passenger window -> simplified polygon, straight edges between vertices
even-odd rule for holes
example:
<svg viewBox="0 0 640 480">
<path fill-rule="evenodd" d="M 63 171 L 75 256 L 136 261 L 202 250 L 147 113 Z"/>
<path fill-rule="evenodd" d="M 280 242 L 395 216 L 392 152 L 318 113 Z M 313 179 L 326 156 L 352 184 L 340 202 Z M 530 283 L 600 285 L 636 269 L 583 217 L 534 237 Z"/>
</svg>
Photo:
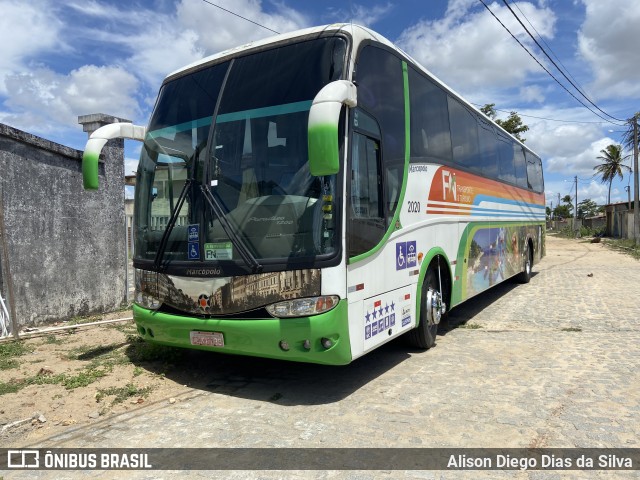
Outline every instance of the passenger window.
<svg viewBox="0 0 640 480">
<path fill-rule="evenodd" d="M 498 135 L 499 170 L 498 178 L 503 181 L 516 184 L 514 151 L 513 142 L 499 134 Z"/>
<path fill-rule="evenodd" d="M 524 153 L 522 147 L 519 145 L 514 143 L 513 148 L 514 148 L 515 170 L 516 180 L 516 184 L 520 187 L 524 188 L 528 188 L 527 179 L 527 174 L 526 163 Z"/>
<path fill-rule="evenodd" d="M 449 126 L 449 117 L 446 93 L 438 86 L 414 70 L 409 68 L 410 113 L 411 117 L 411 161 L 451 161 L 452 157 L 451 138 Z"/>
<path fill-rule="evenodd" d="M 451 130 L 451 137 L 453 153 L 453 160 L 457 163 L 478 172 L 482 172 L 482 160 L 479 149 L 478 132 L 476 117 L 459 102 L 451 97 L 448 97 L 449 114 Z"/>
<path fill-rule="evenodd" d="M 490 178 L 498 178 L 498 154 L 496 146 L 497 142 L 497 137 L 490 123 L 479 118 L 479 126 L 478 131 L 479 137 L 480 157 L 480 170 L 482 174 Z"/>
<path fill-rule="evenodd" d="M 540 193 L 544 190 L 542 170 L 541 162 L 539 158 L 529 152 L 525 152 L 527 163 L 527 175 L 529 187 L 533 190 Z"/>
</svg>

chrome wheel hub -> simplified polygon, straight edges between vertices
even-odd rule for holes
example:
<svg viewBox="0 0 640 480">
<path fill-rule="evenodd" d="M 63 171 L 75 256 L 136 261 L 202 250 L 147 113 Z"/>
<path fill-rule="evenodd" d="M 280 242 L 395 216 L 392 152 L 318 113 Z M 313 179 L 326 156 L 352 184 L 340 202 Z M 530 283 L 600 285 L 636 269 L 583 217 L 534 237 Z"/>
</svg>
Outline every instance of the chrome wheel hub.
<svg viewBox="0 0 640 480">
<path fill-rule="evenodd" d="M 427 312 L 427 319 L 429 325 L 435 325 L 439 324 L 442 317 L 446 310 L 446 305 L 443 301 L 441 293 L 433 289 L 429 288 L 427 292 L 426 304 Z"/>
</svg>

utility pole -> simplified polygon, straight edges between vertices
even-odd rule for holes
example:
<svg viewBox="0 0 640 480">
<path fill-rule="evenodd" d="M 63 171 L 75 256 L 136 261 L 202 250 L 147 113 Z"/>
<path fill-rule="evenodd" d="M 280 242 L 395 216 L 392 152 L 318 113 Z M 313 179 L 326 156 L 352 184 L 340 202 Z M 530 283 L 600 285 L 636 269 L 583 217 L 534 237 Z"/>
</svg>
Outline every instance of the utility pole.
<svg viewBox="0 0 640 480">
<path fill-rule="evenodd" d="M 638 158 L 639 153 L 638 138 L 638 118 L 640 114 L 636 113 L 633 118 L 633 136 L 634 158 L 633 174 L 634 176 L 634 237 L 636 245 L 640 245 L 640 210 L 639 187 Z"/>
<path fill-rule="evenodd" d="M 578 210 L 577 206 L 578 194 L 578 177 L 576 176 L 574 177 L 575 185 L 575 203 L 574 224 L 574 230 L 577 231 L 579 230 L 577 222 L 578 218 Z"/>
</svg>

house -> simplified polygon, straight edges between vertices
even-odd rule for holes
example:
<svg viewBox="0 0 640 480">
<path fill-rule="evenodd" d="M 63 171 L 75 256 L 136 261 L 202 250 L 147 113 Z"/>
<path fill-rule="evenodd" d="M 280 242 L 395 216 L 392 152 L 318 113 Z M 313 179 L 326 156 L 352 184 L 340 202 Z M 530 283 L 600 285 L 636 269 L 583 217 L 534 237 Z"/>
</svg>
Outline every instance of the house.
<svg viewBox="0 0 640 480">
<path fill-rule="evenodd" d="M 634 217 L 633 202 L 620 202 L 607 205 L 605 205 L 606 223 L 606 228 L 605 235 L 607 236 L 619 238 L 633 238 L 633 225 Z"/>
</svg>

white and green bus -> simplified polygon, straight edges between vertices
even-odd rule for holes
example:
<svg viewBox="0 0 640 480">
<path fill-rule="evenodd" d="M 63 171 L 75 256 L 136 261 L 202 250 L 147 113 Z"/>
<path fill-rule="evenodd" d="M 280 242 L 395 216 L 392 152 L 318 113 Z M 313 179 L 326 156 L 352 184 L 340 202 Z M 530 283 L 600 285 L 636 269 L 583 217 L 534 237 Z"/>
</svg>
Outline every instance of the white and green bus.
<svg viewBox="0 0 640 480">
<path fill-rule="evenodd" d="M 450 308 L 512 276 L 528 283 L 532 265 L 544 255 L 545 213 L 541 159 L 388 41 L 365 27 L 343 24 L 303 30 L 235 48 L 190 65 L 165 78 L 147 128 L 124 123 L 104 126 L 91 135 L 83 157 L 84 188 L 97 189 L 99 152 L 110 138 L 131 138 L 144 142 L 136 178 L 134 225 L 136 286 L 134 316 L 139 334 L 150 343 L 322 364 L 346 364 L 402 334 L 417 348 L 433 347 L 439 322 Z"/>
</svg>

